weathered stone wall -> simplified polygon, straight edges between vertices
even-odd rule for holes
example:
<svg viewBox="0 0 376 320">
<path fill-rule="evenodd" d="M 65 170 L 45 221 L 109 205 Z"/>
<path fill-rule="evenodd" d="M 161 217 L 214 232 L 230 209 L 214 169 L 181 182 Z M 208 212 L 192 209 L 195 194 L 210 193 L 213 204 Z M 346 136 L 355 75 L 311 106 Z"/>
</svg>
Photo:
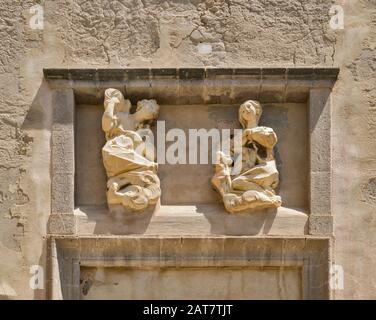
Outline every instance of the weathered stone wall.
<svg viewBox="0 0 376 320">
<path fill-rule="evenodd" d="M 0 0 L 0 7 L 0 201 L 0 298 L 44 298 L 44 290 L 34 291 L 29 288 L 30 265 L 44 265 L 46 223 L 50 210 L 50 144 L 51 112 L 47 102 L 50 97 L 42 73 L 42 67 L 181 67 L 202 66 L 225 67 L 274 66 L 338 66 L 342 69 L 335 88 L 332 109 L 332 135 L 333 205 L 335 244 L 334 251 L 335 263 L 343 266 L 345 278 L 344 289 L 336 292 L 335 298 L 376 298 L 376 277 L 373 271 L 376 249 L 375 221 L 373 215 L 376 210 L 376 80 L 376 2 L 372 0 L 337 0 L 346 13 L 344 30 L 331 30 L 329 9 L 334 2 L 327 0 L 231 0 L 223 1 L 99 0 L 90 1 L 76 0 L 48 0 L 44 1 L 18 0 Z M 31 15 L 29 8 L 40 2 L 44 9 L 44 28 L 39 30 L 30 29 L 29 22 Z"/>
</svg>

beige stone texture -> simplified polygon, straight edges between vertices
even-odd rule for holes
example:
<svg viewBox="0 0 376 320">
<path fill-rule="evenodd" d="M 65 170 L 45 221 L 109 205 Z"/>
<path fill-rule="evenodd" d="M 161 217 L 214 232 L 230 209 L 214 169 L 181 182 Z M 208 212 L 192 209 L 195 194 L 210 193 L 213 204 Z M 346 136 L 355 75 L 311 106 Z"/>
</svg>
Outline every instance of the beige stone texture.
<svg viewBox="0 0 376 320">
<path fill-rule="evenodd" d="M 44 26 L 42 30 L 30 28 L 30 8 L 37 3 L 31 0 L 17 1 L 0 0 L 0 229 L 0 299 L 47 299 L 47 289 L 33 290 L 29 287 L 30 267 L 34 265 L 46 266 L 46 246 L 47 222 L 55 205 L 67 205 L 65 212 L 72 209 L 72 202 L 60 203 L 51 202 L 51 142 L 60 136 L 53 136 L 54 100 L 49 86 L 43 78 L 43 68 L 58 67 L 249 67 L 339 66 L 341 71 L 331 96 L 331 178 L 330 199 L 325 199 L 325 207 L 318 206 L 313 226 L 319 229 L 324 220 L 331 220 L 326 209 L 330 206 L 333 220 L 333 233 L 335 237 L 332 262 L 344 268 L 344 289 L 332 291 L 332 299 L 376 299 L 376 276 L 373 272 L 376 258 L 376 226 L 374 216 L 376 208 L 376 59 L 376 5 L 374 0 L 358 0 L 338 1 L 345 13 L 344 30 L 332 30 L 329 25 L 331 0 L 300 0 L 176 1 L 152 0 L 148 1 L 102 0 L 94 1 L 44 0 Z M 88 184 L 80 186 L 77 199 L 86 205 L 88 188 L 96 188 L 96 193 L 103 186 Z M 321 168 L 309 178 L 314 179 L 322 175 L 327 178 L 328 168 Z M 295 174 L 286 174 L 286 183 L 294 184 Z M 262 87 L 266 100 L 268 92 L 277 84 Z M 299 98 L 300 91 L 292 88 L 287 94 Z M 298 208 L 308 202 L 299 195 Z M 102 171 L 97 178 L 103 182 L 106 178 Z M 72 199 L 71 190 L 66 190 L 68 200 Z M 240 82 L 235 91 L 244 91 Z M 281 190 L 280 194 L 287 202 L 288 197 Z M 68 175 L 67 179 L 70 184 L 74 177 Z M 94 201 L 103 202 L 103 196 Z M 250 100 L 257 97 L 243 97 Z"/>
<path fill-rule="evenodd" d="M 125 299 L 159 299 L 180 300 L 184 299 L 197 300 L 222 299 L 302 299 L 301 272 L 298 268 L 285 268 L 281 270 L 277 268 L 267 267 L 262 268 L 189 268 L 152 270 L 144 269 L 128 269 L 124 270 L 117 268 L 99 269 L 87 268 L 81 269 L 82 285 L 82 294 L 81 299 L 86 300 L 98 299 L 105 300 L 124 298 Z M 139 286 L 143 282 L 148 286 Z"/>
</svg>

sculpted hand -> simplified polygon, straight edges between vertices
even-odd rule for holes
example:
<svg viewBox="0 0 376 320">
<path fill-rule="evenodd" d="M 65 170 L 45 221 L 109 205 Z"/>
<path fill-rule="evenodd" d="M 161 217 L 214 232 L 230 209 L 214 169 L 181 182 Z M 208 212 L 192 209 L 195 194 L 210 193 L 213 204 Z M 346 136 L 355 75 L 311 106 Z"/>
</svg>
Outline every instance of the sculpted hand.
<svg viewBox="0 0 376 320">
<path fill-rule="evenodd" d="M 242 138 L 242 142 L 243 146 L 248 143 L 249 143 L 253 142 L 252 131 L 254 129 L 247 129 L 243 130 Z"/>
</svg>

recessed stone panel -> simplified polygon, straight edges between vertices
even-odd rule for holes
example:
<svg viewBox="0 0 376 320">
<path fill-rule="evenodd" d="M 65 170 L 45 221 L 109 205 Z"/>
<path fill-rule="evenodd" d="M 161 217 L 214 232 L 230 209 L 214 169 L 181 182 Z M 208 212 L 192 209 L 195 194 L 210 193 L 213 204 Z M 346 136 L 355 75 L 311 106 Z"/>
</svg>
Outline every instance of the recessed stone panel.
<svg viewBox="0 0 376 320">
<path fill-rule="evenodd" d="M 187 299 L 191 300 L 230 299 L 291 299 L 298 300 L 302 299 L 302 268 L 277 268 L 273 267 L 257 268 L 163 268 L 148 269 L 126 268 L 85 268 L 81 269 L 81 300 L 145 299 L 182 300 Z"/>
</svg>

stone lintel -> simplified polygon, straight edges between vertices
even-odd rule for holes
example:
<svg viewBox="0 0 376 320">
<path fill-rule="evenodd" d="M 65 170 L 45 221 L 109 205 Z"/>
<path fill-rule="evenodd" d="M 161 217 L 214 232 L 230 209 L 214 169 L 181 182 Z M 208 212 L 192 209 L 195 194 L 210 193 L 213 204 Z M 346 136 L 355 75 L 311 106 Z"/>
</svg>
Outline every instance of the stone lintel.
<svg viewBox="0 0 376 320">
<path fill-rule="evenodd" d="M 299 103 L 308 101 L 310 88 L 331 88 L 338 77 L 339 68 L 307 68 L 157 68 L 153 69 L 143 68 L 115 69 L 44 69 L 45 77 L 53 88 L 73 88 L 78 104 L 95 104 L 102 103 L 105 89 L 109 87 L 114 87 L 119 89 L 133 102 L 140 98 L 141 92 L 143 97 L 152 97 L 156 99 L 162 104 L 188 104 L 201 103 L 205 104 L 226 103 L 241 103 L 244 98 L 256 99 L 263 103 L 272 102 L 294 102 Z"/>
</svg>

